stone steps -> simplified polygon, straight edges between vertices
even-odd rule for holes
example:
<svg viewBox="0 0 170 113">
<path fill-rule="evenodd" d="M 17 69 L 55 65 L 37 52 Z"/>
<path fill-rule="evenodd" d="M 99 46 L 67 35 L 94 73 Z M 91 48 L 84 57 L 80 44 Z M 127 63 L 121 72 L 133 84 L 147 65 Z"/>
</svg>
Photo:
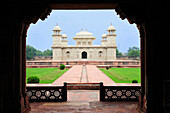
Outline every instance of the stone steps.
<svg viewBox="0 0 170 113">
<path fill-rule="evenodd" d="M 100 88 L 100 83 L 68 83 L 67 85 L 67 89 L 70 90 L 99 90 Z"/>
</svg>

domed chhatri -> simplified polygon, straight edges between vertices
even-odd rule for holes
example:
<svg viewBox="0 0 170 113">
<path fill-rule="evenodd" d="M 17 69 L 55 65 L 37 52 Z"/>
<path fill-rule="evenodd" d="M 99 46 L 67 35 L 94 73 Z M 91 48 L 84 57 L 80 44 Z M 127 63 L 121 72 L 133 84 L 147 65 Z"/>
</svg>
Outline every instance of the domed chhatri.
<svg viewBox="0 0 170 113">
<path fill-rule="evenodd" d="M 63 34 L 62 35 L 63 38 L 67 38 L 67 36 L 65 33 Z"/>
<path fill-rule="evenodd" d="M 93 40 L 97 39 L 96 38 L 92 33 L 86 30 L 84 32 L 82 28 L 81 31 L 77 33 L 76 34 L 73 38 L 76 42 L 76 45 L 67 45 L 67 35 L 64 33 L 60 35 L 60 31 L 61 31 L 60 27 L 57 24 L 54 28 L 53 40 L 53 47 L 52 45 L 53 53 L 53 60 L 60 61 L 79 61 L 83 60 L 92 61 L 111 61 L 116 60 L 116 47 L 117 49 L 116 42 L 116 35 L 115 33 L 116 29 L 112 26 L 114 25 L 110 25 L 107 30 L 108 32 L 108 34 L 104 33 L 101 37 L 102 38 L 101 43 L 101 45 L 93 45 Z"/>
<path fill-rule="evenodd" d="M 54 27 L 53 31 L 62 31 L 60 27 L 59 28 L 58 24 Z"/>
<path fill-rule="evenodd" d="M 53 36 L 58 36 L 56 35 L 60 36 L 60 32 L 62 31 L 60 27 L 59 28 L 58 23 L 54 28 L 53 30 L 54 32 Z"/>
<path fill-rule="evenodd" d="M 112 24 L 108 27 L 107 31 L 116 31 L 116 30 Z"/>
<path fill-rule="evenodd" d="M 105 32 L 102 36 L 102 38 L 107 38 L 107 34 Z"/>
</svg>

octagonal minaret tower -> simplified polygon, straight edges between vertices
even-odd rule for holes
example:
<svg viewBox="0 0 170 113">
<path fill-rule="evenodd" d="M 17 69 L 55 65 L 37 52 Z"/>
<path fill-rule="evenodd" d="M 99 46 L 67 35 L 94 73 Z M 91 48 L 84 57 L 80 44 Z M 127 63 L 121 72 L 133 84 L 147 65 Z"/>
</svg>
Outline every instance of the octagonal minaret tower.
<svg viewBox="0 0 170 113">
<path fill-rule="evenodd" d="M 101 44 L 102 46 L 106 46 L 107 44 L 107 35 L 104 33 L 102 36 Z"/>
<path fill-rule="evenodd" d="M 56 25 L 53 30 L 54 32 L 53 36 L 52 34 L 53 40 L 53 46 L 57 46 L 55 45 L 59 46 L 57 45 L 62 45 L 61 39 L 61 35 L 60 32 L 62 31 L 58 25 Z"/>
<path fill-rule="evenodd" d="M 107 47 L 110 47 L 108 48 L 107 49 L 107 54 L 108 52 L 107 56 L 107 60 L 114 60 L 112 59 L 116 60 L 116 47 L 117 49 L 116 42 L 116 37 L 117 35 L 115 33 L 116 29 L 114 28 L 112 24 L 108 27 L 107 32 L 108 30 L 107 38 L 107 42 L 106 43 Z M 111 49 L 111 47 L 114 47 L 114 49 Z"/>
<path fill-rule="evenodd" d="M 108 30 L 107 41 L 107 45 L 110 46 L 116 46 L 116 37 L 117 35 L 115 33 L 116 29 L 114 28 L 112 24 L 108 27 L 107 32 Z"/>
<path fill-rule="evenodd" d="M 62 43 L 61 36 L 63 35 L 60 34 L 61 30 L 59 26 L 57 25 L 56 25 L 53 30 L 54 32 L 53 36 L 52 34 L 53 40 L 53 47 L 52 45 L 53 53 L 53 60 L 56 60 L 61 61 L 62 59 L 62 51 L 61 46 L 62 48 Z M 55 48 L 56 47 L 58 48 Z"/>
<path fill-rule="evenodd" d="M 67 46 L 67 41 L 68 43 L 67 36 L 64 32 L 64 34 L 62 34 L 62 44 L 63 46 Z"/>
</svg>

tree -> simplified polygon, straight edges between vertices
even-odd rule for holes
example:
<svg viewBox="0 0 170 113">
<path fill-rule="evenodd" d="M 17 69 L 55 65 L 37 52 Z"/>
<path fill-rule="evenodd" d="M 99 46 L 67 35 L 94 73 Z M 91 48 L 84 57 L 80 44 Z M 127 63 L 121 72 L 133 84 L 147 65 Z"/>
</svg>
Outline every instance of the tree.
<svg viewBox="0 0 170 113">
<path fill-rule="evenodd" d="M 33 58 L 35 55 L 36 57 L 36 51 L 37 51 L 34 47 L 27 45 L 26 48 L 26 59 L 29 60 Z"/>
<path fill-rule="evenodd" d="M 36 50 L 36 56 L 42 56 L 43 54 L 40 50 Z"/>
<path fill-rule="evenodd" d="M 116 56 L 121 56 L 123 54 L 119 52 L 117 48 L 116 51 Z"/>
<path fill-rule="evenodd" d="M 39 50 L 38 50 L 31 46 L 27 45 L 26 48 L 26 58 L 27 60 L 31 60 L 34 56 L 52 56 L 52 50 L 50 50 L 48 49 L 42 52 Z"/>
<path fill-rule="evenodd" d="M 136 57 L 140 57 L 140 52 L 139 48 L 135 47 L 130 48 L 132 47 L 130 47 L 128 51 L 128 56 Z"/>
<path fill-rule="evenodd" d="M 47 51 L 46 49 L 43 53 L 43 56 L 52 56 L 52 50 L 47 49 Z"/>
</svg>

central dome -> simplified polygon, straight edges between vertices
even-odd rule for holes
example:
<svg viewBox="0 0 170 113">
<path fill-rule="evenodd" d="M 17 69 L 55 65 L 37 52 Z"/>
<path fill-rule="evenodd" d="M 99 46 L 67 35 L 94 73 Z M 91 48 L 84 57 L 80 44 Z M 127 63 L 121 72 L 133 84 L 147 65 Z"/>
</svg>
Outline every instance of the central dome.
<svg viewBox="0 0 170 113">
<path fill-rule="evenodd" d="M 93 36 L 93 34 L 87 31 L 82 31 L 78 33 L 76 33 L 76 36 Z"/>
<path fill-rule="evenodd" d="M 76 33 L 76 36 L 72 38 L 74 39 L 78 39 L 82 38 L 87 39 L 93 39 L 94 41 L 95 37 L 92 35 L 94 34 L 87 31 L 83 31 Z"/>
</svg>

